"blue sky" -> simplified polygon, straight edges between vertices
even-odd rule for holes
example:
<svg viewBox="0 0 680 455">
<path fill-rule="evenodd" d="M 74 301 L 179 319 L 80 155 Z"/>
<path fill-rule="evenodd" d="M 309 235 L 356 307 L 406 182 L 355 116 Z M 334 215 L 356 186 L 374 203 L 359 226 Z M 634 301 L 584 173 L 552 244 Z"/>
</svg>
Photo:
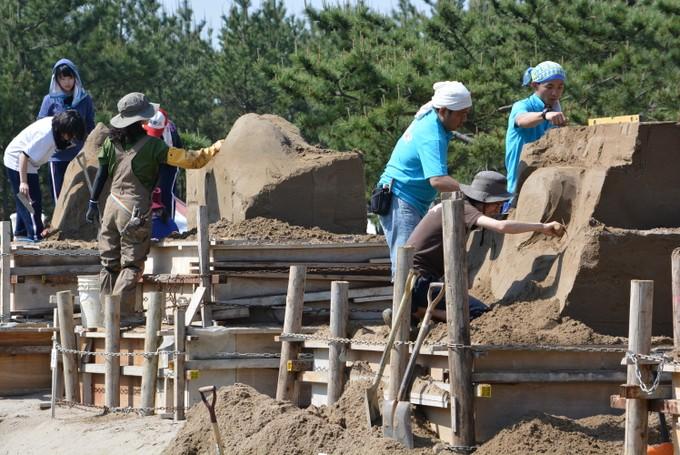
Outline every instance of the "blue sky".
<svg viewBox="0 0 680 455">
<path fill-rule="evenodd" d="M 233 2 L 230 0 L 188 0 L 191 6 L 197 19 L 205 19 L 208 26 L 213 28 L 215 39 L 221 25 L 221 15 L 227 11 Z M 366 0 L 365 3 L 371 7 L 384 13 L 388 13 L 398 6 L 398 0 Z M 305 0 L 283 0 L 287 10 L 290 14 L 301 15 L 305 5 Z M 346 3 L 345 0 L 306 0 L 306 3 L 319 8 L 324 4 Z M 178 0 L 160 0 L 162 5 L 170 12 L 174 11 L 179 3 Z M 411 0 L 412 4 L 424 11 L 428 11 L 429 7 L 423 0 Z M 253 7 L 258 9 L 262 0 L 252 0 Z"/>
</svg>

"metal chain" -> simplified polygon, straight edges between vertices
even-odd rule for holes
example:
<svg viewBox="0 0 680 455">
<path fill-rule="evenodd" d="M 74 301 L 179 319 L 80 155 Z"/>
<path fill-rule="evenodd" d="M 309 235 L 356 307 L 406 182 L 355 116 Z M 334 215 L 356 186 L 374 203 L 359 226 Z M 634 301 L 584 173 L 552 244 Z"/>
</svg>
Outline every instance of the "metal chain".
<svg viewBox="0 0 680 455">
<path fill-rule="evenodd" d="M 145 352 L 118 352 L 92 351 L 84 351 L 66 348 L 56 342 L 55 347 L 57 351 L 68 354 L 73 354 L 85 356 L 94 356 L 117 357 L 135 357 L 135 356 L 148 358 L 148 357 L 164 355 L 184 355 L 184 352 L 176 351 L 167 351 Z"/>
<path fill-rule="evenodd" d="M 100 252 L 96 249 L 91 250 L 85 249 L 59 249 L 61 250 L 53 249 L 18 249 L 10 253 L 0 253 L 0 256 L 10 255 L 21 256 L 44 256 L 67 257 L 79 256 L 88 257 L 96 257 L 100 256 Z"/>
<path fill-rule="evenodd" d="M 174 412 L 178 410 L 187 410 L 190 408 L 184 407 L 185 408 L 171 407 L 144 407 L 140 408 L 130 407 L 111 407 L 99 405 L 87 404 L 64 400 L 56 400 L 56 404 L 84 410 L 91 410 L 95 409 L 103 412 L 103 414 L 115 413 L 124 414 L 129 414 L 136 413 L 142 416 L 151 411 Z"/>
<path fill-rule="evenodd" d="M 652 394 L 658 387 L 662 375 L 664 363 L 675 364 L 679 363 L 668 358 L 664 354 L 654 355 L 647 355 L 637 354 L 630 351 L 626 353 L 626 357 L 633 362 L 635 369 L 635 375 L 638 380 L 640 389 L 647 394 Z M 657 368 L 652 381 L 651 385 L 649 385 L 642 379 L 642 372 L 640 368 L 639 360 L 647 360 L 658 361 Z"/>
<path fill-rule="evenodd" d="M 622 347 L 561 346 L 557 345 L 537 344 L 513 344 L 491 345 L 471 345 L 457 344 L 445 342 L 435 342 L 433 343 L 425 343 L 422 347 L 429 348 L 468 349 L 475 351 L 500 350 L 521 350 L 544 351 L 571 352 L 614 353 L 626 354 L 627 349 Z M 311 334 L 289 333 L 283 333 L 281 337 L 288 337 L 297 338 L 301 340 L 316 341 L 322 341 L 330 343 L 351 344 L 384 347 L 388 344 L 384 341 L 355 339 L 336 337 L 328 337 Z M 404 345 L 411 346 L 415 345 L 415 341 L 395 341 L 393 345 Z"/>
</svg>

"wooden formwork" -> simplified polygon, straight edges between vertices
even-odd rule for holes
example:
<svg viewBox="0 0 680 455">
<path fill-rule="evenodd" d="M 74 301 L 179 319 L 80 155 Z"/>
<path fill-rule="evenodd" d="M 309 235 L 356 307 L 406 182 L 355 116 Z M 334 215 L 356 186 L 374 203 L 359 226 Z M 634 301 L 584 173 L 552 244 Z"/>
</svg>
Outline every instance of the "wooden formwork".
<svg viewBox="0 0 680 455">
<path fill-rule="evenodd" d="M 528 414 L 542 412 L 575 418 L 612 413 L 609 397 L 626 379 L 625 367 L 621 365 L 622 352 L 598 351 L 597 346 L 580 347 L 576 346 L 565 346 L 560 349 L 520 348 L 507 349 L 491 346 L 475 346 L 473 384 L 491 384 L 491 398 L 476 397 L 474 403 L 476 438 L 479 443 L 487 440 L 503 428 L 515 423 Z M 410 395 L 411 403 L 419 407 L 428 419 L 432 428 L 442 440 L 451 440 L 451 418 L 448 379 L 448 353 L 426 345 L 420 352 L 417 360 L 423 375 L 433 379 L 425 390 L 414 387 Z M 306 340 L 303 346 L 314 353 L 314 371 L 300 372 L 299 379 L 312 385 L 312 403 L 318 406 L 327 404 L 328 342 Z M 383 347 L 351 343 L 345 355 L 348 365 L 363 361 L 376 372 Z"/>
</svg>

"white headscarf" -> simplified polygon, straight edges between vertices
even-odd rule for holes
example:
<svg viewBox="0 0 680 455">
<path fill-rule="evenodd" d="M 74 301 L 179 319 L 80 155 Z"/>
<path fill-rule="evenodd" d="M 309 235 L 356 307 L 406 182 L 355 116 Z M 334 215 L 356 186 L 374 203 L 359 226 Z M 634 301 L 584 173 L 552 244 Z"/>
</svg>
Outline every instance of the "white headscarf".
<svg viewBox="0 0 680 455">
<path fill-rule="evenodd" d="M 472 106 L 471 94 L 467 88 L 461 83 L 457 81 L 444 81 L 433 84 L 434 94 L 432 99 L 421 107 L 414 117 L 420 119 L 432 109 L 444 107 L 453 111 L 463 110 Z"/>
</svg>

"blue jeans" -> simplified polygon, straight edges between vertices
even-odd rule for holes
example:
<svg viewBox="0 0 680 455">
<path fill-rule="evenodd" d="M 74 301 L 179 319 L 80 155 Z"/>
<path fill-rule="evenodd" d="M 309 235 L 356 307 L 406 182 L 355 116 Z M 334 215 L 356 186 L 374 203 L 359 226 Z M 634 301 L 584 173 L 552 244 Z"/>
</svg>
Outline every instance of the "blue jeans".
<svg viewBox="0 0 680 455">
<path fill-rule="evenodd" d="M 29 188 L 29 194 L 35 214 L 31 215 L 29 211 L 25 208 L 16 195 L 19 191 L 20 181 L 20 173 L 10 168 L 6 168 L 7 175 L 12 187 L 15 199 L 17 217 L 14 232 L 14 236 L 25 236 L 32 240 L 37 241 L 42 239 L 41 234 L 44 229 L 42 221 L 42 198 L 38 174 L 27 173 L 27 181 Z"/>
<path fill-rule="evenodd" d="M 380 223 L 383 229 L 389 249 L 390 253 L 392 277 L 394 277 L 396 270 L 397 249 L 405 244 L 419 222 L 423 218 L 415 207 L 393 195 L 389 212 L 385 215 L 380 216 Z"/>
</svg>

